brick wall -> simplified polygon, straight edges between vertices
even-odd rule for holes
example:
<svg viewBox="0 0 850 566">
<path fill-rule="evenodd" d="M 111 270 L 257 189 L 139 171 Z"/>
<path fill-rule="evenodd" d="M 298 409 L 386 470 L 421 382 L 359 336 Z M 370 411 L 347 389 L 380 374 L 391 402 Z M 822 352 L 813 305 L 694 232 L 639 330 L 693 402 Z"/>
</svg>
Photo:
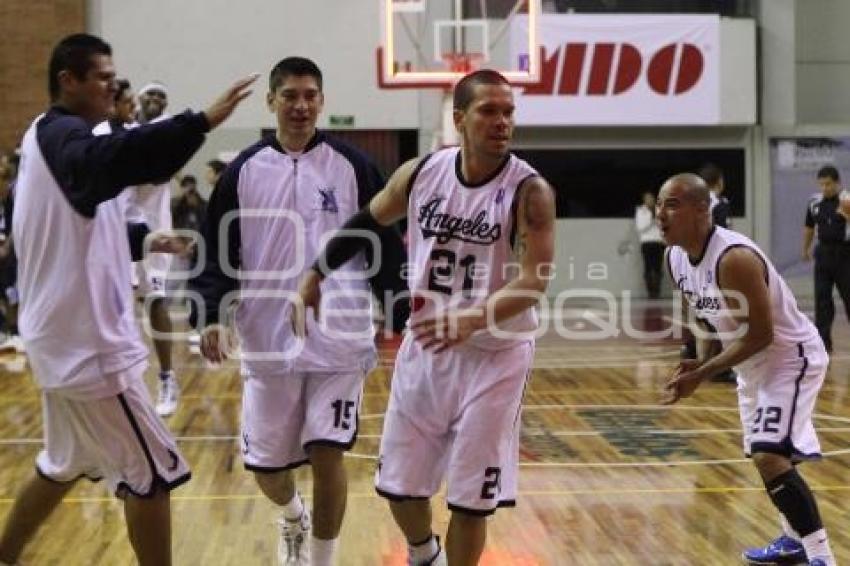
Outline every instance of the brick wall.
<svg viewBox="0 0 850 566">
<path fill-rule="evenodd" d="M 0 0 L 0 151 L 8 151 L 14 148 L 32 119 L 46 108 L 48 103 L 47 84 L 47 63 L 53 45 L 65 35 L 85 31 L 85 0 Z"/>
</svg>

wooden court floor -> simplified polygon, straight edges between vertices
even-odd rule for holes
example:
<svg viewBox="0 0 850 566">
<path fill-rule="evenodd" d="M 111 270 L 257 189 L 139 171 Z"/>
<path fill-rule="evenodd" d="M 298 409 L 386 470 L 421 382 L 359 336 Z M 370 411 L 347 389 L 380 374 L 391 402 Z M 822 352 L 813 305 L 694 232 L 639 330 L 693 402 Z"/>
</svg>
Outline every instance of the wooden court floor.
<svg viewBox="0 0 850 566">
<path fill-rule="evenodd" d="M 761 544 L 778 534 L 778 522 L 753 466 L 742 458 L 734 385 L 707 382 L 693 399 L 671 408 L 658 406 L 659 389 L 679 353 L 675 341 L 646 343 L 626 338 L 597 341 L 569 341 L 549 333 L 539 341 L 533 375 L 524 403 L 519 506 L 499 511 L 491 521 L 484 565 L 602 565 L 669 566 L 738 564 L 741 548 Z M 241 384 L 234 365 L 210 370 L 183 345 L 177 348 L 178 370 L 184 393 L 179 412 L 168 421 L 193 469 L 193 480 L 172 494 L 175 565 L 273 565 L 276 542 L 273 506 L 261 497 L 250 475 L 242 469 L 237 442 Z M 372 490 L 372 478 L 390 378 L 391 347 L 383 348 L 384 365 L 369 377 L 362 410 L 360 438 L 347 461 L 351 478 L 348 511 L 342 534 L 339 565 L 406 565 L 405 545 L 384 503 Z M 850 563 L 850 333 L 844 319 L 836 325 L 836 353 L 818 403 L 816 419 L 825 459 L 802 468 L 816 495 L 840 565 Z M 98 484 L 79 483 L 22 557 L 26 565 L 121 565 L 133 563 L 120 505 Z M 17 489 L 32 470 L 41 437 L 40 401 L 22 357 L 8 354 L 0 359 L 0 514 L 5 517 Z M 436 530 L 444 534 L 448 519 L 443 498 L 435 498 Z M 644 324 L 657 324 L 658 309 L 643 309 Z M 299 472 L 300 490 L 310 493 L 309 473 Z"/>
</svg>

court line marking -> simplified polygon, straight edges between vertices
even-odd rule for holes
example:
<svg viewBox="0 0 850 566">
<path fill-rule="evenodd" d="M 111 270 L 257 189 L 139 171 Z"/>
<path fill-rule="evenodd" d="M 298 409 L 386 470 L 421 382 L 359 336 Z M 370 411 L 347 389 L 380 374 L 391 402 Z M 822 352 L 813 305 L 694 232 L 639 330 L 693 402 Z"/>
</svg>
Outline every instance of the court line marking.
<svg viewBox="0 0 850 566">
<path fill-rule="evenodd" d="M 518 495 L 522 497 L 563 497 L 587 495 L 614 495 L 679 494 L 698 494 L 764 492 L 764 487 L 740 486 L 718 487 L 651 488 L 621 488 L 542 490 L 519 491 Z M 172 494 L 170 498 L 172 502 L 246 501 L 259 500 L 267 500 L 263 494 L 235 494 L 181 495 Z M 120 504 L 120 500 L 110 496 L 94 496 L 90 497 L 67 497 L 62 500 L 63 504 L 111 503 Z M 841 492 L 850 491 L 850 485 L 827 485 L 821 486 L 809 485 L 813 492 Z M 354 499 L 372 499 L 384 501 L 379 495 L 371 490 L 364 492 L 349 492 L 348 497 Z M 14 503 L 15 498 L 0 498 L 0 505 L 8 505 Z M 445 495 L 441 492 L 434 496 L 442 499 Z"/>
<path fill-rule="evenodd" d="M 669 435 L 676 436 L 723 434 L 741 434 L 741 428 L 715 429 L 666 429 L 634 427 L 629 429 L 630 433 L 663 436 Z M 593 430 L 569 431 L 526 430 L 522 432 L 522 437 L 540 437 L 544 436 L 573 437 L 601 436 L 608 433 L 622 432 L 622 427 L 600 427 Z M 817 433 L 850 433 L 850 427 L 817 427 Z M 380 439 L 380 434 L 358 434 L 358 439 Z"/>
<path fill-rule="evenodd" d="M 658 467 L 674 467 L 750 463 L 751 459 L 743 458 L 699 460 L 678 460 L 650 462 L 521 462 L 518 466 L 528 468 L 597 468 Z M 660 410 L 667 411 L 675 409 L 693 411 L 698 410 L 739 413 L 738 407 L 695 406 L 685 405 L 678 406 L 658 405 L 626 405 L 622 404 L 614 405 L 586 404 L 538 404 L 523 406 L 523 410 L 586 409 Z M 850 418 L 815 413 L 813 417 L 842 422 L 850 423 Z M 841 449 L 821 453 L 825 457 L 835 457 L 850 454 L 850 449 Z M 377 459 L 377 456 L 348 452 L 346 456 L 357 459 Z M 368 415 L 374 417 L 377 415 Z"/>
<path fill-rule="evenodd" d="M 680 460 L 644 462 L 521 462 L 518 466 L 528 468 L 579 468 L 674 467 L 709 465 L 737 464 L 751 462 L 746 458 L 734 458 L 732 459 L 695 460 Z M 683 405 L 679 406 L 657 405 L 630 405 L 620 404 L 612 405 L 590 404 L 535 404 L 522 406 L 524 410 L 581 409 L 600 409 L 657 410 L 669 411 L 674 409 L 679 410 L 698 410 L 724 412 L 739 412 L 736 407 L 697 406 Z M 200 435 L 177 437 L 177 441 L 222 441 L 220 440 L 233 441 L 239 437 L 233 436 Z M 43 439 L 21 438 L 23 439 L 0 439 L 0 445 L 21 444 L 41 444 Z M 815 413 L 814 418 L 850 423 L 850 417 L 841 417 Z M 356 459 L 377 460 L 377 455 L 346 452 L 345 456 Z M 823 457 L 850 455 L 850 448 L 824 452 Z M 366 420 L 382 418 L 384 413 L 360 415 L 360 420 Z M 577 433 L 604 433 L 604 431 L 573 431 Z M 361 435 L 362 439 L 372 436 L 379 438 L 379 435 Z M 569 431 L 563 431 L 565 436 Z"/>
<path fill-rule="evenodd" d="M 591 388 L 576 388 L 572 390 L 554 389 L 535 389 L 533 383 L 525 395 L 571 396 L 595 394 L 629 394 L 638 396 L 643 395 L 658 395 L 655 390 L 638 390 L 633 387 Z M 224 393 L 222 394 L 181 394 L 181 400 L 204 401 L 216 401 L 241 400 L 241 393 Z M 19 396 L 7 395 L 0 395 L 0 404 L 5 404 L 17 402 L 33 402 L 41 400 L 37 394 Z M 820 392 L 845 392 L 848 388 L 838 386 L 828 385 L 821 388 Z M 385 392 L 365 392 L 362 397 L 389 398 L 389 391 Z M 552 379 L 550 376 L 542 379 Z M 650 379 L 661 379 L 659 378 L 646 378 Z M 684 408 L 684 405 L 676 408 Z M 729 388 L 730 394 L 733 389 Z M 646 405 L 637 405 L 641 407 Z"/>
<path fill-rule="evenodd" d="M 637 434 L 642 434 L 664 436 L 668 435 L 677 436 L 720 434 L 741 434 L 741 428 L 687 429 L 665 429 L 637 427 L 632 427 L 630 431 Z M 521 434 L 525 437 L 542 437 L 546 436 L 573 437 L 601 436 L 607 433 L 622 431 L 620 427 L 600 427 L 593 430 L 569 430 L 551 431 L 540 429 L 526 430 Z M 175 440 L 182 443 L 203 442 L 228 442 L 240 440 L 239 435 L 187 435 L 183 436 L 175 436 Z M 0 445 L 30 445 L 43 443 L 43 438 L 0 438 Z M 850 433 L 850 427 L 818 427 L 817 433 Z M 376 440 L 381 438 L 382 434 L 358 433 L 358 439 Z"/>
<path fill-rule="evenodd" d="M 519 468 L 649 468 L 672 467 L 701 466 L 727 465 L 747 463 L 751 465 L 751 460 L 747 458 L 734 458 L 730 459 L 700 460 L 677 460 L 650 462 L 643 461 L 639 462 L 519 462 Z M 829 458 L 850 455 L 850 448 L 838 450 L 828 451 L 822 453 L 823 458 Z M 349 452 L 345 456 L 355 459 L 378 460 L 378 455 L 364 454 Z"/>
</svg>

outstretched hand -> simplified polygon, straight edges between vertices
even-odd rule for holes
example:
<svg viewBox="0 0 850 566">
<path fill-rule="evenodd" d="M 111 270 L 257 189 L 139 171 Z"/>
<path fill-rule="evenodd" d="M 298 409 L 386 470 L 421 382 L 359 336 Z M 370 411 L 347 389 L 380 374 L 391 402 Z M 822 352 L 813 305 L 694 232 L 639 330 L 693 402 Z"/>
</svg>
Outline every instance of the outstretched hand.
<svg viewBox="0 0 850 566">
<path fill-rule="evenodd" d="M 667 405 L 673 404 L 683 398 L 690 397 L 698 387 L 705 377 L 699 368 L 701 364 L 700 360 L 690 359 L 686 359 L 681 361 L 664 387 L 661 403 Z"/>
<path fill-rule="evenodd" d="M 214 102 L 204 112 L 211 130 L 215 128 L 227 119 L 232 113 L 241 101 L 250 95 L 253 91 L 247 88 L 259 78 L 260 73 L 255 73 L 247 77 L 237 81 L 232 85 Z"/>
<path fill-rule="evenodd" d="M 180 236 L 165 232 L 156 232 L 149 235 L 148 251 L 152 252 L 172 254 L 185 258 L 191 256 L 194 251 L 196 243 L 193 238 L 185 236 Z"/>
<path fill-rule="evenodd" d="M 201 335 L 200 349 L 203 357 L 213 363 L 221 363 L 228 359 L 228 354 L 236 349 L 231 333 L 223 325 L 215 324 L 204 329 Z"/>
</svg>

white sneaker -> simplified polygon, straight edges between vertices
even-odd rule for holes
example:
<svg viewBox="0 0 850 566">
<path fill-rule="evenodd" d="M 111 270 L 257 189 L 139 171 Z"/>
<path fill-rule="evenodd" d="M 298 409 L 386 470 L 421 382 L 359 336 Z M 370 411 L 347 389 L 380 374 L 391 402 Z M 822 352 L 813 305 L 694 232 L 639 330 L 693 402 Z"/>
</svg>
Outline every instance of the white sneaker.
<svg viewBox="0 0 850 566">
<path fill-rule="evenodd" d="M 165 379 L 159 378 L 157 400 L 155 408 L 159 416 L 166 417 L 173 415 L 177 408 L 180 396 L 180 389 L 177 380 L 172 370 Z"/>
<path fill-rule="evenodd" d="M 310 513 L 305 508 L 300 518 L 295 520 L 290 520 L 281 515 L 277 522 L 280 529 L 280 535 L 278 547 L 278 561 L 281 566 L 310 566 L 310 549 L 309 542 L 311 527 Z"/>
<path fill-rule="evenodd" d="M 447 566 L 448 564 L 446 554 L 441 544 L 440 537 L 435 535 L 438 548 L 438 553 L 434 556 L 425 562 L 414 563 L 411 557 L 408 560 L 409 566 Z"/>
<path fill-rule="evenodd" d="M 427 562 L 422 562 L 414 564 L 413 562 L 407 562 L 411 566 L 447 566 L 448 564 L 445 552 L 442 548 L 437 554 Z"/>
</svg>

